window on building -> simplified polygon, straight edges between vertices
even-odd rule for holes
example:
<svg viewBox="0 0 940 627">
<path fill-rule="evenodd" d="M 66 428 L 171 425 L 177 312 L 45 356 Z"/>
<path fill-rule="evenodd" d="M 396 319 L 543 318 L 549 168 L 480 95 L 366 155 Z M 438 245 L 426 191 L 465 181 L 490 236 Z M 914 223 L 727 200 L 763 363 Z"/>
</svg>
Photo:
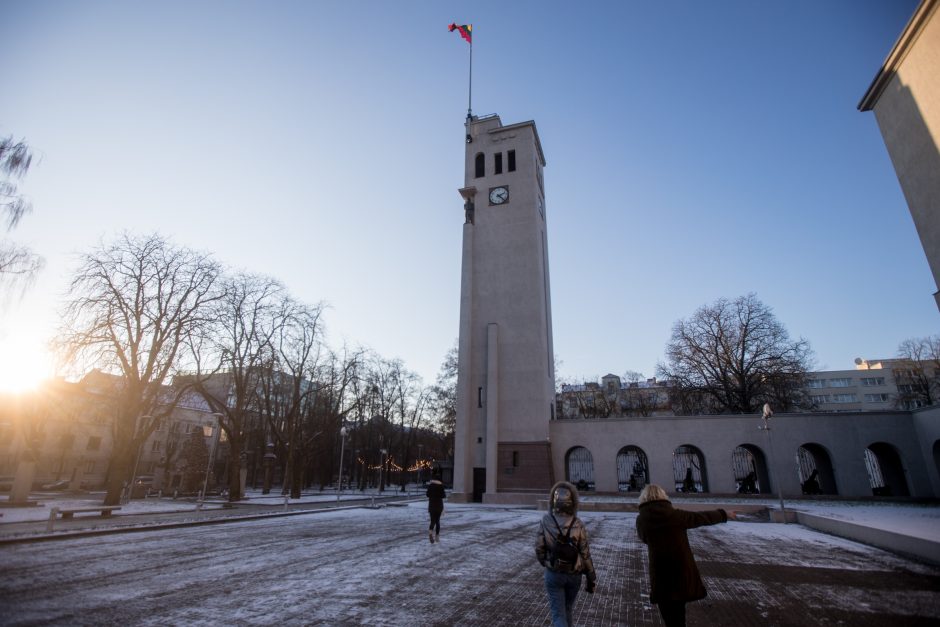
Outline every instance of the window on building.
<svg viewBox="0 0 940 627">
<path fill-rule="evenodd" d="M 865 394 L 864 397 L 866 402 L 875 402 L 880 403 L 889 401 L 889 394 L 885 393 L 879 393 L 877 394 Z"/>
<path fill-rule="evenodd" d="M 155 440 L 152 444 L 151 451 L 154 452 L 158 452 L 161 450 L 161 446 L 162 442 L 159 440 Z"/>
<path fill-rule="evenodd" d="M 515 150 L 509 150 L 507 154 L 508 162 L 507 166 L 508 168 L 508 172 L 515 172 L 516 168 Z"/>
<path fill-rule="evenodd" d="M 813 403 L 817 404 L 821 404 L 830 403 L 830 395 L 814 395 L 810 397 Z"/>
<path fill-rule="evenodd" d="M 102 438 L 97 436 L 90 436 L 86 446 L 86 450 L 99 450 L 101 445 Z"/>
<path fill-rule="evenodd" d="M 856 394 L 833 394 L 832 397 L 832 403 L 850 403 L 857 402 L 857 398 Z"/>
<path fill-rule="evenodd" d="M 475 158 L 475 177 L 478 178 L 485 176 L 485 155 L 482 153 L 478 153 Z"/>
<path fill-rule="evenodd" d="M 825 379 L 809 379 L 807 382 L 807 388 L 821 388 L 825 387 Z"/>
<path fill-rule="evenodd" d="M 868 377 L 866 378 L 862 378 L 861 382 L 863 386 L 880 386 L 885 385 L 885 377 Z"/>
<path fill-rule="evenodd" d="M 519 465 L 519 452 L 517 451 L 513 451 L 512 454 L 512 466 L 514 467 L 518 467 Z"/>
<path fill-rule="evenodd" d="M 503 165 L 502 158 L 503 157 L 502 153 L 494 153 L 494 174 L 501 174 Z"/>
<path fill-rule="evenodd" d="M 88 474 L 94 473 L 95 469 L 96 463 L 95 461 L 88 461 L 85 465 L 84 471 L 87 475 Z"/>
<path fill-rule="evenodd" d="M 829 387 L 848 387 L 852 386 L 852 378 L 834 378 L 828 380 L 829 384 Z"/>
</svg>

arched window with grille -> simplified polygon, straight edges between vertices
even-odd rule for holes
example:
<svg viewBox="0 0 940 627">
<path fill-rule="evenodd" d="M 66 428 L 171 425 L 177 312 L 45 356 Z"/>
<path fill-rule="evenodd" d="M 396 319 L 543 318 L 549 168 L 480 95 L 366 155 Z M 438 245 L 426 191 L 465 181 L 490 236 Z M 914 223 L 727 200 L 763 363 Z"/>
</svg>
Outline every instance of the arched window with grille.
<svg viewBox="0 0 940 627">
<path fill-rule="evenodd" d="M 797 462 L 798 476 L 803 494 L 838 494 L 830 455 L 822 445 L 815 443 L 805 443 L 797 449 Z"/>
<path fill-rule="evenodd" d="M 758 446 L 751 444 L 742 444 L 735 448 L 732 454 L 732 470 L 737 492 L 743 494 L 765 494 L 770 493 L 770 485 L 766 457 L 763 452 Z"/>
<path fill-rule="evenodd" d="M 675 488 L 676 492 L 707 492 L 708 488 L 704 456 L 699 449 L 691 445 L 683 445 L 676 448 L 673 454 Z"/>
<path fill-rule="evenodd" d="M 897 450 L 893 445 L 883 442 L 875 442 L 864 450 L 867 471 L 869 475 L 873 496 L 909 496 L 910 494 L 901 457 Z"/>
<path fill-rule="evenodd" d="M 647 457 L 644 451 L 636 446 L 625 446 L 618 453 L 616 458 L 618 482 L 618 491 L 627 492 L 640 491 L 649 481 L 649 470 Z"/>
<path fill-rule="evenodd" d="M 567 480 L 576 485 L 580 491 L 594 490 L 594 472 L 593 457 L 590 451 L 583 447 L 578 446 L 571 449 L 566 456 L 566 472 Z"/>
</svg>

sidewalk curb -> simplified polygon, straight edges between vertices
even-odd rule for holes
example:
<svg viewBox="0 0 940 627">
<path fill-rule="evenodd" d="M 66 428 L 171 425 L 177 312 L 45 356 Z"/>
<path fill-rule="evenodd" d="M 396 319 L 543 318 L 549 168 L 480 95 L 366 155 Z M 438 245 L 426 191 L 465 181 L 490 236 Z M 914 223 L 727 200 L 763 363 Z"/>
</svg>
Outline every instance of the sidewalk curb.
<svg viewBox="0 0 940 627">
<path fill-rule="evenodd" d="M 867 526 L 853 522 L 806 513 L 796 512 L 799 524 L 812 529 L 872 546 L 922 562 L 940 566 L 940 542 Z"/>
<path fill-rule="evenodd" d="M 145 524 L 130 526 L 117 526 L 104 528 L 47 533 L 0 538 L 0 546 L 24 543 L 29 543 L 99 536 L 121 533 L 131 533 L 237 522 L 283 517 L 331 512 L 356 509 L 379 509 L 386 507 L 389 503 L 383 503 L 374 507 L 367 505 L 357 505 L 265 512 L 174 522 Z M 407 504 L 410 500 L 405 502 L 397 501 L 395 503 Z"/>
</svg>

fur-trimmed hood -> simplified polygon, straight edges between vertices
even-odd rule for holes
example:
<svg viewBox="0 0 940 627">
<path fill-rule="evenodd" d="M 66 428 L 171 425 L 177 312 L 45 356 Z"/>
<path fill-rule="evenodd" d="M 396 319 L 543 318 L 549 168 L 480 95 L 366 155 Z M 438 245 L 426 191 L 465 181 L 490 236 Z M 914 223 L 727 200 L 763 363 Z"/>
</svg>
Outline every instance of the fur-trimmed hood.
<svg viewBox="0 0 940 627">
<path fill-rule="evenodd" d="M 551 488 L 548 506 L 549 512 L 555 512 L 556 498 L 556 494 L 559 488 L 563 488 L 568 490 L 572 496 L 574 509 L 571 515 L 576 517 L 579 506 L 579 494 L 577 488 L 572 483 L 565 481 L 559 481 Z"/>
</svg>

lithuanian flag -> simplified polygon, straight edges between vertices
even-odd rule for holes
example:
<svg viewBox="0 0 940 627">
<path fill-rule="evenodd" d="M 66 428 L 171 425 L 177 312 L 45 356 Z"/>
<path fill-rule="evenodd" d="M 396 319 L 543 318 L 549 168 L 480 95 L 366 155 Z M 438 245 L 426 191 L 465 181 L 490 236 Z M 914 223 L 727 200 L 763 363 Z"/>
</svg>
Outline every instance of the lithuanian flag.
<svg viewBox="0 0 940 627">
<path fill-rule="evenodd" d="M 448 28 L 450 32 L 457 30 L 461 36 L 465 40 L 472 45 L 472 25 L 458 25 L 455 23 L 451 23 Z"/>
</svg>

